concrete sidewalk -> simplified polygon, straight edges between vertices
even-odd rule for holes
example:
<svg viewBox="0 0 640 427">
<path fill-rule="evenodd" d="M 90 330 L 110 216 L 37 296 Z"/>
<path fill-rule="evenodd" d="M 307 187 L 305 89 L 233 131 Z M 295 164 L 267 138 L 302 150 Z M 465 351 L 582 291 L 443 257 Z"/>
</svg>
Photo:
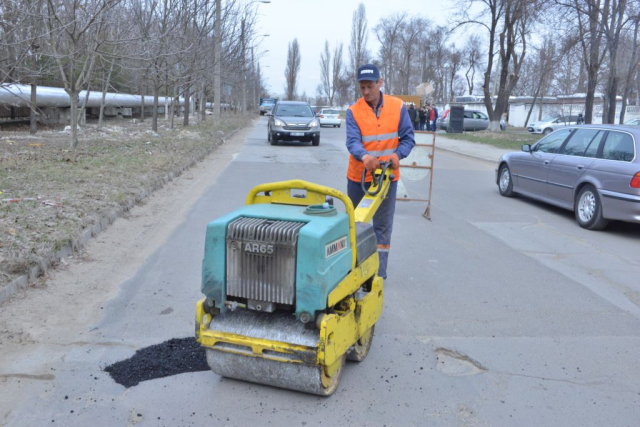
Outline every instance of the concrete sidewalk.
<svg viewBox="0 0 640 427">
<path fill-rule="evenodd" d="M 436 136 L 436 148 L 442 150 L 454 152 L 463 155 L 495 163 L 499 160 L 501 156 L 514 150 L 498 148 L 490 145 L 446 138 L 446 133 L 442 133 L 438 132 Z"/>
</svg>

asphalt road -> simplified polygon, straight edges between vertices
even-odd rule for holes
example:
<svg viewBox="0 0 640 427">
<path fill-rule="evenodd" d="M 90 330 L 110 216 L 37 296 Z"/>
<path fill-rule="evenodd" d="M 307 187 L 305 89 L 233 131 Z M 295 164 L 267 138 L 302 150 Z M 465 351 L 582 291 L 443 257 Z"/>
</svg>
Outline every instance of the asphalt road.
<svg viewBox="0 0 640 427">
<path fill-rule="evenodd" d="M 253 128 L 241 149 L 202 198 L 189 207 L 187 217 L 121 287 L 117 296 L 106 303 L 83 340 L 90 342 L 118 342 L 122 345 L 62 348 L 63 357 L 54 365 L 55 379 L 47 385 L 31 386 L 27 377 L 21 390 L 35 390 L 3 416 L 5 425 L 123 426 L 244 425 L 306 426 L 331 425 L 395 426 L 426 425 L 501 426 L 637 426 L 640 419 L 640 263 L 638 259 L 640 225 L 614 224 L 603 233 L 580 230 L 571 213 L 521 198 L 501 198 L 494 181 L 494 165 L 490 163 L 442 151 L 436 153 L 431 222 L 421 216 L 425 206 L 418 202 L 397 203 L 384 313 L 379 322 L 370 354 L 364 363 L 347 365 L 338 390 L 332 397 L 324 398 L 222 378 L 208 371 L 189 373 L 143 382 L 126 390 L 101 370 L 108 364 L 133 356 L 134 349 L 193 334 L 194 303 L 200 298 L 200 272 L 206 222 L 241 206 L 250 187 L 265 182 L 299 178 L 346 190 L 345 129 L 323 128 L 320 146 L 289 144 L 272 147 L 266 141 L 266 118 Z M 425 182 L 404 182 L 412 197 L 426 196 Z M 30 363 L 36 365 L 48 356 L 40 352 Z"/>
</svg>

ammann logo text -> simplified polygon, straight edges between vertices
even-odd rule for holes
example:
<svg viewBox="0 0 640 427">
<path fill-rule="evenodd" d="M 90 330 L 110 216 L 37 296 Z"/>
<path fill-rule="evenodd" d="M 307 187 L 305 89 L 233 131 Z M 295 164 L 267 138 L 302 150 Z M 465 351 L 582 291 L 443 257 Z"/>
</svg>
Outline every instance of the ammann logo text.
<svg viewBox="0 0 640 427">
<path fill-rule="evenodd" d="M 325 250 L 325 259 L 340 252 L 347 248 L 347 237 L 345 236 L 338 239 L 326 245 Z"/>
<path fill-rule="evenodd" d="M 374 71 L 370 69 L 366 69 L 361 71 L 361 74 L 373 74 L 374 72 Z"/>
</svg>

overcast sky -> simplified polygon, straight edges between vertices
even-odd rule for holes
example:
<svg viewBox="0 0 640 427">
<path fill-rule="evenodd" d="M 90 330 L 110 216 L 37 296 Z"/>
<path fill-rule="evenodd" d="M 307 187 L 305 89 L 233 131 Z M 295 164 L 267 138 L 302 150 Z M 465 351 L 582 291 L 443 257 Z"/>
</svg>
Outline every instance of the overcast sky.
<svg viewBox="0 0 640 427">
<path fill-rule="evenodd" d="M 286 61 L 288 43 L 297 37 L 301 50 L 301 67 L 298 82 L 298 94 L 305 92 L 309 96 L 314 97 L 320 80 L 319 61 L 325 40 L 329 41 L 332 52 L 337 41 L 343 43 L 344 62 L 348 60 L 352 14 L 362 0 L 271 0 L 270 4 L 258 4 L 260 34 L 269 34 L 269 37 L 259 38 L 255 41 L 267 52 L 260 61 L 262 71 L 271 93 L 281 95 L 284 91 L 284 72 Z M 446 25 L 454 4 L 452 0 L 427 1 L 421 0 L 397 1 L 383 0 L 365 0 L 365 4 L 369 31 L 368 49 L 377 53 L 378 43 L 372 30 L 381 18 L 397 12 L 405 11 L 412 15 L 420 15 L 429 19 L 436 25 Z"/>
</svg>

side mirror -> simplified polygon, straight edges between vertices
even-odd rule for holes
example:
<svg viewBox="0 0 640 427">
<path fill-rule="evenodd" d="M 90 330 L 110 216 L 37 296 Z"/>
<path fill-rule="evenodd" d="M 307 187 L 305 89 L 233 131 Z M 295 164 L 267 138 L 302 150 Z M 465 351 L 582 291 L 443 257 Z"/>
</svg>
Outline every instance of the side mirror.
<svg viewBox="0 0 640 427">
<path fill-rule="evenodd" d="M 268 112 L 269 113 L 265 113 L 265 115 L 269 117 L 273 116 L 273 114 Z"/>
<path fill-rule="evenodd" d="M 523 144 L 521 148 L 522 151 L 525 152 L 531 152 L 531 145 L 529 144 Z"/>
</svg>

